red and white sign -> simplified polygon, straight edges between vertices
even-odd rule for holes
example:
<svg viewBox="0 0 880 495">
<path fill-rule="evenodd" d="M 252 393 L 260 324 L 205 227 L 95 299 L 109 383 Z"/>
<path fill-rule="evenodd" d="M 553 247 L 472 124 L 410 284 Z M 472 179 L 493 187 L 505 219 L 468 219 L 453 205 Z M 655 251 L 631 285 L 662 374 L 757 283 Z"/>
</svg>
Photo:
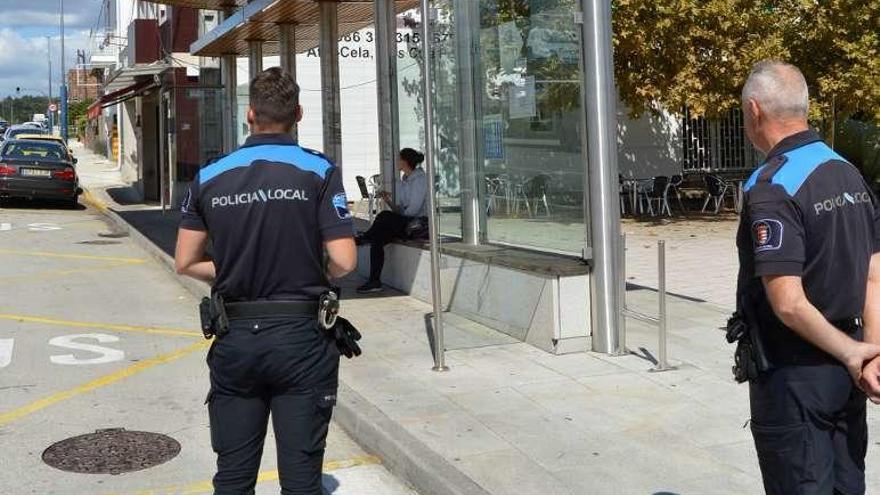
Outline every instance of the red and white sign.
<svg viewBox="0 0 880 495">
<path fill-rule="evenodd" d="M 48 109 L 50 112 L 54 112 L 57 111 L 57 105 L 53 103 L 49 105 Z"/>
</svg>

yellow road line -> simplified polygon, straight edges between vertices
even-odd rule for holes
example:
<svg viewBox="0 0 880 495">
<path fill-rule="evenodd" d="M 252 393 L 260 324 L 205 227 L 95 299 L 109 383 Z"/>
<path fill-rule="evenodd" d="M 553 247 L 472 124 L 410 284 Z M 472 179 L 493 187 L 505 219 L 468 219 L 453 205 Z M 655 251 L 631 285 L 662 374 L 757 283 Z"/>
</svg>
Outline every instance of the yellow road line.
<svg viewBox="0 0 880 495">
<path fill-rule="evenodd" d="M 82 201 L 86 204 L 94 208 L 103 214 L 107 214 L 108 208 L 104 202 L 98 199 L 87 190 L 85 190 L 81 196 Z"/>
<path fill-rule="evenodd" d="M 133 492 L 126 495 L 190 495 L 212 492 L 213 488 L 212 481 L 206 480 L 186 485 L 175 485 L 157 489 Z M 378 457 L 370 455 L 363 455 L 344 460 L 334 461 L 328 461 L 323 464 L 323 472 L 329 472 L 358 466 L 382 464 Z M 259 473 L 257 479 L 257 483 L 279 480 L 279 474 L 277 470 L 267 470 Z M 124 495 L 116 493 L 107 495 Z"/>
<path fill-rule="evenodd" d="M 202 333 L 188 330 L 169 328 L 116 324 L 76 321 L 48 318 L 23 315 L 0 313 L 0 320 L 9 320 L 27 323 L 31 323 L 51 325 L 78 328 L 101 329 L 110 331 L 143 333 L 147 334 L 168 335 L 195 337 L 202 337 Z"/>
<path fill-rule="evenodd" d="M 193 352 L 204 349 L 209 346 L 209 342 L 200 342 L 174 351 L 141 361 L 122 369 L 100 377 L 76 387 L 58 392 L 16 409 L 0 414 L 0 427 L 58 403 L 78 396 L 99 388 L 110 385 L 158 365 L 170 362 L 188 355 Z"/>
<path fill-rule="evenodd" d="M 148 261 L 142 258 L 133 258 L 119 257 L 62 253 L 32 251 L 0 249 L 0 254 L 18 255 L 23 256 L 43 257 L 67 259 L 93 260 L 104 261 L 109 261 L 132 264 L 142 264 Z"/>
</svg>

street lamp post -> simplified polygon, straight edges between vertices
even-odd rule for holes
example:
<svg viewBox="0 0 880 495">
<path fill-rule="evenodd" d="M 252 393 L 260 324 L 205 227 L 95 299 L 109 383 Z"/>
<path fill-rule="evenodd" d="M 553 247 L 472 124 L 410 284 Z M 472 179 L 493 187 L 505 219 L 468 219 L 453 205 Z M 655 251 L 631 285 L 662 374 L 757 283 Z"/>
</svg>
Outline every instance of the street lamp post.
<svg viewBox="0 0 880 495">
<path fill-rule="evenodd" d="M 60 0 L 60 6 L 61 55 L 61 75 L 62 77 L 60 89 L 60 114 L 61 136 L 66 142 L 68 138 L 68 93 L 67 80 L 65 72 L 65 60 L 64 45 L 65 41 L 64 26 L 64 0 Z"/>
<path fill-rule="evenodd" d="M 47 44 L 48 50 L 47 54 L 48 64 L 48 103 L 47 107 L 52 104 L 52 74 L 51 51 L 51 37 L 47 36 Z M 49 124 L 50 132 L 54 132 L 54 112 L 49 111 Z"/>
</svg>

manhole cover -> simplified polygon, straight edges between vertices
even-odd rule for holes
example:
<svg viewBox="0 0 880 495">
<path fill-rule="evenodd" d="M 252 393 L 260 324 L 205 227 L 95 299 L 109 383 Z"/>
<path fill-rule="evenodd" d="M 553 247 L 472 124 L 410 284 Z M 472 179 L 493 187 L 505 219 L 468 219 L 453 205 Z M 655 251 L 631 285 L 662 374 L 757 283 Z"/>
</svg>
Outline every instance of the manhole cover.
<svg viewBox="0 0 880 495">
<path fill-rule="evenodd" d="M 98 430 L 94 433 L 77 436 L 53 444 L 43 452 L 42 458 L 45 463 L 60 470 L 80 473 L 97 474 L 118 474 L 146 469 L 163 463 L 175 457 L 180 451 L 180 444 L 172 438 L 161 434 L 136 431 L 128 431 L 123 428 Z"/>
<path fill-rule="evenodd" d="M 110 245 L 121 244 L 121 242 L 119 241 L 105 240 L 90 240 L 86 241 L 81 241 L 77 243 L 79 244 L 92 245 Z"/>
</svg>

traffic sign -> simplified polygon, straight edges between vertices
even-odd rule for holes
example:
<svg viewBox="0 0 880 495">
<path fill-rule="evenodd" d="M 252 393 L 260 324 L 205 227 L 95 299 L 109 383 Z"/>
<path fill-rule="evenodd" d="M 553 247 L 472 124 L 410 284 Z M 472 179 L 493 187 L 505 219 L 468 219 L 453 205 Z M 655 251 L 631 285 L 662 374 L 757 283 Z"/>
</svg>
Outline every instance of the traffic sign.
<svg viewBox="0 0 880 495">
<path fill-rule="evenodd" d="M 53 103 L 49 105 L 48 109 L 50 112 L 54 112 L 57 111 L 57 105 Z"/>
</svg>

